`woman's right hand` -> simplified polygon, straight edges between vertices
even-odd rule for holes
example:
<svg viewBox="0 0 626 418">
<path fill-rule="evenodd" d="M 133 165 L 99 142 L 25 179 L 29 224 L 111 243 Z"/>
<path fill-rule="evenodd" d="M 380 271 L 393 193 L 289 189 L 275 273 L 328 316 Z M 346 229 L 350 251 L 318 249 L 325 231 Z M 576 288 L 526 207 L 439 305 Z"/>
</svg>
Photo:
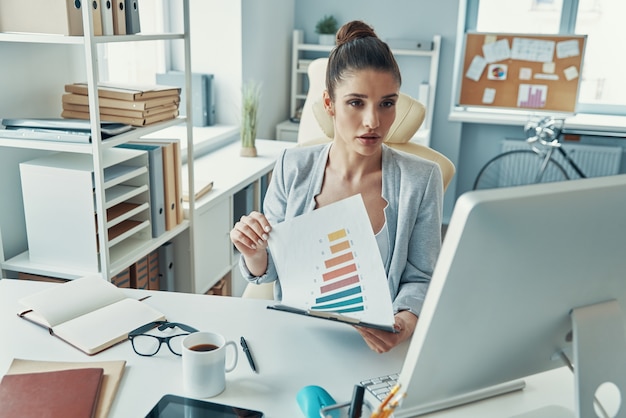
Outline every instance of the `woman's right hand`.
<svg viewBox="0 0 626 418">
<path fill-rule="evenodd" d="M 259 276 L 263 274 L 267 267 L 267 252 L 266 254 L 267 242 L 271 228 L 269 222 L 263 214 L 254 210 L 248 215 L 243 215 L 230 232 L 230 239 L 237 249 L 246 259 L 246 264 L 251 273 Z"/>
</svg>

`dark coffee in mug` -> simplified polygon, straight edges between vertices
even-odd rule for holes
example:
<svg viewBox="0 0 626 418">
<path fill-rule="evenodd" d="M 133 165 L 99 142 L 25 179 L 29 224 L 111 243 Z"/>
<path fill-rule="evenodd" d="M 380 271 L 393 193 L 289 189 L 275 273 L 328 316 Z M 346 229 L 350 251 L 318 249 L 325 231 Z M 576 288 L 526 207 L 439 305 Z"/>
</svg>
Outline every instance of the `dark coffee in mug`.
<svg viewBox="0 0 626 418">
<path fill-rule="evenodd" d="M 217 345 L 206 343 L 202 343 L 204 344 L 198 344 L 190 347 L 189 349 L 193 351 L 204 352 L 211 351 L 215 350 L 219 348 Z"/>
</svg>

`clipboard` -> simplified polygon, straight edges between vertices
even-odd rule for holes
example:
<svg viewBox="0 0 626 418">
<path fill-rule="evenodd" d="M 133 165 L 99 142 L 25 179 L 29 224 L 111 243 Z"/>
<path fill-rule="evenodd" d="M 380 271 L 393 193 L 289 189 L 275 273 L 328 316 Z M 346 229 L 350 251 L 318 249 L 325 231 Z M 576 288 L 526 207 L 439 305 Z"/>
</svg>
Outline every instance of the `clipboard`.
<svg viewBox="0 0 626 418">
<path fill-rule="evenodd" d="M 325 311 L 305 310 L 296 308 L 281 304 L 267 306 L 267 309 L 282 311 L 311 317 L 345 323 L 347 324 L 380 330 L 395 333 L 399 332 L 392 326 L 386 326 L 358 320 L 358 319 L 335 313 Z"/>
</svg>

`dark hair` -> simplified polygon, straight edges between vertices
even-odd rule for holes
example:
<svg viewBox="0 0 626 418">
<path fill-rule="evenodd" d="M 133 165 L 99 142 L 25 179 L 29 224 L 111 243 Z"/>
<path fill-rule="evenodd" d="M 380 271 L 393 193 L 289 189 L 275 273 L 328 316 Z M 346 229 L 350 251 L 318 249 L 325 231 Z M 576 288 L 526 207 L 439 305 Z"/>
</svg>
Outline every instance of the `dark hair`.
<svg viewBox="0 0 626 418">
<path fill-rule="evenodd" d="M 389 72 L 394 76 L 400 86 L 401 82 L 401 74 L 394 56 L 387 44 L 378 38 L 372 27 L 361 21 L 352 21 L 343 25 L 337 33 L 336 38 L 337 46 L 330 52 L 326 74 L 326 85 L 330 98 L 334 99 L 335 88 L 339 81 L 343 79 L 346 74 L 365 69 L 371 69 Z"/>
</svg>

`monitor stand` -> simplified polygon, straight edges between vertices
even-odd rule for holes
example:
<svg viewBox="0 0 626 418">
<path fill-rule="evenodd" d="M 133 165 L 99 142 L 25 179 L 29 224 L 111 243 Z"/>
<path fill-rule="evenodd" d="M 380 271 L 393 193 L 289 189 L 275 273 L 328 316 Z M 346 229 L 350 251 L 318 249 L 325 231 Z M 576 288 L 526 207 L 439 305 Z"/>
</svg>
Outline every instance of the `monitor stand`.
<svg viewBox="0 0 626 418">
<path fill-rule="evenodd" d="M 573 334 L 573 369 L 575 377 L 576 409 L 577 417 L 590 417 L 603 416 L 597 414 L 594 409 L 594 404 L 596 393 L 600 385 L 609 382 L 615 385 L 619 391 L 618 405 L 615 410 L 620 412 L 618 417 L 626 417 L 626 407 L 620 408 L 619 401 L 626 399 L 626 331 L 622 313 L 618 302 L 614 300 L 574 309 L 571 314 Z M 614 402 L 615 398 L 608 401 Z"/>
</svg>

